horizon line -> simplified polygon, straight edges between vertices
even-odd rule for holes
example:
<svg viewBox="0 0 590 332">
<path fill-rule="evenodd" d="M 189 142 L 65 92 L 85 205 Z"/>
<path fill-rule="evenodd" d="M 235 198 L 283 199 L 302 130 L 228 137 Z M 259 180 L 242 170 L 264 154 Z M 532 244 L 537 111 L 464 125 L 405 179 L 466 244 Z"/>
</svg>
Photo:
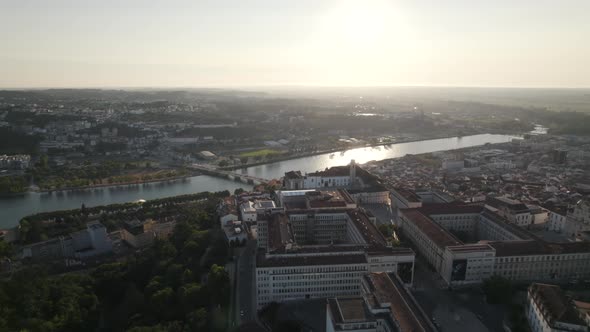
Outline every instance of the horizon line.
<svg viewBox="0 0 590 332">
<path fill-rule="evenodd" d="M 346 88 L 360 89 L 373 88 L 436 88 L 459 89 L 513 89 L 542 90 L 590 90 L 590 86 L 571 87 L 555 86 L 484 86 L 476 85 L 472 86 L 460 85 L 362 85 L 340 85 L 318 84 L 299 84 L 266 84 L 244 85 L 203 85 L 185 86 L 181 85 L 175 86 L 99 86 L 50 86 L 0 86 L 1 91 L 51 90 L 146 90 L 170 90 L 197 89 L 222 90 L 251 89 L 262 88 L 316 88 L 323 89 Z"/>
</svg>

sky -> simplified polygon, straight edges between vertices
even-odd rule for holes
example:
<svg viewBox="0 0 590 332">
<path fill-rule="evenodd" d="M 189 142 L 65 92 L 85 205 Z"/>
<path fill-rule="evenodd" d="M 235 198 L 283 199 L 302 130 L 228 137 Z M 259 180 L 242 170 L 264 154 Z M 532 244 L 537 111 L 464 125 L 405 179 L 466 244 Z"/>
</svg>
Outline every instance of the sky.
<svg viewBox="0 0 590 332">
<path fill-rule="evenodd" d="M 443 86 L 514 87 L 590 87 L 590 0 L 339 0 L 213 0 L 170 0 L 166 1 L 146 0 L 0 0 L 0 88 L 83 87 L 238 87 L 299 85 L 322 86 Z"/>
</svg>

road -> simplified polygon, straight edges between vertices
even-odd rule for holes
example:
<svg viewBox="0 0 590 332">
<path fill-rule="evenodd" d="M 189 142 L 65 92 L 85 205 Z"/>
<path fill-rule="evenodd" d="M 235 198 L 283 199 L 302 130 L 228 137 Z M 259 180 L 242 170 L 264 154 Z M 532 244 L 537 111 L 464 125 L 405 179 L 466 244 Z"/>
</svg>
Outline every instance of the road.
<svg viewBox="0 0 590 332">
<path fill-rule="evenodd" d="M 413 285 L 413 294 L 427 314 L 439 328 L 442 331 L 470 332 L 475 331 L 503 331 L 504 312 L 501 306 L 490 305 L 485 302 L 483 293 L 477 288 L 470 288 L 449 291 L 444 281 L 426 262 L 419 254 L 416 258 Z"/>
<path fill-rule="evenodd" d="M 239 267 L 238 272 L 238 287 L 237 291 L 239 308 L 240 308 L 241 320 L 243 322 L 256 320 L 257 311 L 256 308 L 256 302 L 255 267 L 256 261 L 255 257 L 256 245 L 256 240 L 248 240 L 248 241 L 238 263 Z"/>
<path fill-rule="evenodd" d="M 237 257 L 235 264 L 232 268 L 233 272 L 233 280 L 232 305 L 234 309 L 232 310 L 233 316 L 231 319 L 233 321 L 232 326 L 237 326 L 243 323 L 251 321 L 257 321 L 255 275 L 255 262 L 256 240 L 249 239 L 245 247 L 236 250 Z"/>
</svg>

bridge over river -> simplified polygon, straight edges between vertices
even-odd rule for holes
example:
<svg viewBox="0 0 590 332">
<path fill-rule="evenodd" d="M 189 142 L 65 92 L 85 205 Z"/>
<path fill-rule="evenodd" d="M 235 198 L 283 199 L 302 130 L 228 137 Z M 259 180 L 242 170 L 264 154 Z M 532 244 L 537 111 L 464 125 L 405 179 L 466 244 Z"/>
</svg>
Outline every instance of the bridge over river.
<svg viewBox="0 0 590 332">
<path fill-rule="evenodd" d="M 209 165 L 196 164 L 192 164 L 189 168 L 196 170 L 206 175 L 214 176 L 224 178 L 249 184 L 254 185 L 266 184 L 270 180 L 250 175 L 238 173 L 230 171 L 218 169 Z"/>
</svg>

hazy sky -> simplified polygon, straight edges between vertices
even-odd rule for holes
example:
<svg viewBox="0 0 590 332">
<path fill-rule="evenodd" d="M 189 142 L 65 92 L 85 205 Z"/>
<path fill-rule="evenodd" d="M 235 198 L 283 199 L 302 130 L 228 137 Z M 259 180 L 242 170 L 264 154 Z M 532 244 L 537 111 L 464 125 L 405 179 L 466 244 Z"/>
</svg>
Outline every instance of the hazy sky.
<svg viewBox="0 0 590 332">
<path fill-rule="evenodd" d="M 557 87 L 590 87 L 590 0 L 388 0 L 340 1 L 304 0 L 166 1 L 144 0 L 0 0 L 0 87 L 170 87 L 287 85 L 291 84 L 343 86 L 406 85 Z"/>
</svg>

